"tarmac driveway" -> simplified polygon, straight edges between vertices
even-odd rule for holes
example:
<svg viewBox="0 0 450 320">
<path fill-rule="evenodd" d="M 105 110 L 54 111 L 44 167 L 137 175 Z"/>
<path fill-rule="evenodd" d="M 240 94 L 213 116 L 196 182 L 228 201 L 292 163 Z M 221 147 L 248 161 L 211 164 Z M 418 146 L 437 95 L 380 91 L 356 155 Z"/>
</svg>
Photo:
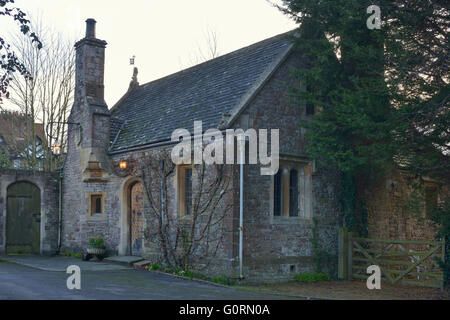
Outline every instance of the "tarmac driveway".
<svg viewBox="0 0 450 320">
<path fill-rule="evenodd" d="M 159 274 L 141 270 L 136 270 L 121 266 L 95 262 L 83 262 L 77 259 L 62 257 L 55 258 L 45 257 L 9 257 L 0 256 L 0 300 L 9 299 L 25 300 L 30 299 L 48 299 L 53 300 L 70 299 L 99 299 L 168 300 L 209 300 L 213 299 L 222 300 L 232 300 L 237 299 L 254 300 L 277 299 L 288 299 L 290 297 L 250 292 L 219 286 L 176 278 L 169 275 Z M 65 273 L 65 269 L 72 264 L 80 265 L 81 271 L 81 290 L 69 290 L 66 284 L 69 274 Z"/>
</svg>

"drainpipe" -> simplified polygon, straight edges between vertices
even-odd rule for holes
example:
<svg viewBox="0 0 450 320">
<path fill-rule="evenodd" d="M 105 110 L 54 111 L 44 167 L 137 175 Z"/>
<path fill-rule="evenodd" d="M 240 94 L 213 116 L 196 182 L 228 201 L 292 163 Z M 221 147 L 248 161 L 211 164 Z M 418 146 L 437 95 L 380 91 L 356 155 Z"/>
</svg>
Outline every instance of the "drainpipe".
<svg viewBox="0 0 450 320">
<path fill-rule="evenodd" d="M 64 174 L 60 173 L 59 178 L 59 199 L 58 218 L 58 246 L 57 250 L 58 254 L 60 253 L 62 232 L 62 183 L 63 175 Z"/>
<path fill-rule="evenodd" d="M 244 278 L 243 273 L 243 230 L 244 232 L 243 225 L 243 213 L 244 207 L 243 209 L 244 197 L 244 169 L 245 153 L 244 155 L 245 138 L 242 134 L 238 138 L 240 145 L 240 200 L 240 207 L 239 230 L 239 278 L 242 279 Z"/>
</svg>

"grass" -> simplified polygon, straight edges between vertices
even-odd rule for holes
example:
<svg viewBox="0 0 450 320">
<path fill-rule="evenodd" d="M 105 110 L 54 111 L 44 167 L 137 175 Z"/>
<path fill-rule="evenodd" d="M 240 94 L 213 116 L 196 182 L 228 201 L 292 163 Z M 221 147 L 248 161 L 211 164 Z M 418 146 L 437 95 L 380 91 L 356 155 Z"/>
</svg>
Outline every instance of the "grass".
<svg viewBox="0 0 450 320">
<path fill-rule="evenodd" d="M 82 254 L 80 253 L 72 253 L 68 251 L 65 254 L 66 257 L 72 257 L 80 259 L 82 259 Z"/>
<path fill-rule="evenodd" d="M 220 277 L 216 277 L 212 278 L 212 282 L 219 284 L 230 286 L 234 286 L 235 284 L 235 282 L 231 279 L 227 277 L 222 276 Z"/>
<path fill-rule="evenodd" d="M 184 270 L 180 268 L 169 268 L 163 265 L 155 263 L 151 263 L 146 269 L 149 271 L 160 271 L 166 273 L 180 276 L 188 278 L 191 280 L 196 279 L 213 282 L 219 284 L 230 286 L 235 285 L 234 281 L 224 276 L 211 278 L 203 274 L 191 271 L 192 270 L 186 269 Z"/>
<path fill-rule="evenodd" d="M 302 273 L 295 276 L 295 280 L 299 282 L 306 283 L 310 283 L 324 281 L 331 281 L 331 277 L 328 274 L 324 273 Z"/>
</svg>

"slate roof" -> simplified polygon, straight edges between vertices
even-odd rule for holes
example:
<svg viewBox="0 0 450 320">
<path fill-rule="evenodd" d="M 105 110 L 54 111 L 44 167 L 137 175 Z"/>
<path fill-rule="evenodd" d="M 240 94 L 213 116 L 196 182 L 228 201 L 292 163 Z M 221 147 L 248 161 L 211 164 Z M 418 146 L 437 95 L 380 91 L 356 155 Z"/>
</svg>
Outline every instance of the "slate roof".
<svg viewBox="0 0 450 320">
<path fill-rule="evenodd" d="M 125 95 L 112 110 L 113 117 L 111 125 L 111 144 L 110 152 L 119 152 L 134 147 L 169 140 L 173 131 L 178 128 L 184 128 L 193 133 L 193 121 L 203 121 L 203 130 L 219 127 L 222 117 L 226 113 L 233 113 L 239 105 L 243 105 L 251 96 L 252 91 L 255 91 L 274 70 L 290 50 L 292 43 L 287 32 L 265 40 L 160 79 L 139 86 Z"/>
<path fill-rule="evenodd" d="M 110 144 L 113 145 L 117 138 L 120 131 L 125 123 L 125 120 L 123 119 L 112 116 L 110 122 Z"/>
</svg>

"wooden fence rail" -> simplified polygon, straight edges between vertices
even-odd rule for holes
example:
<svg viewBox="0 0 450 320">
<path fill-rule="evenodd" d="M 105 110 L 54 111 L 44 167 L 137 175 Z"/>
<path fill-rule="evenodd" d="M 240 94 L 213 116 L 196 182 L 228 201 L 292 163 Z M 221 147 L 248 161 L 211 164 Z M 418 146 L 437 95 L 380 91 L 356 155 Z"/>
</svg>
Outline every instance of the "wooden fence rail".
<svg viewBox="0 0 450 320">
<path fill-rule="evenodd" d="M 355 237 L 344 227 L 339 229 L 339 278 L 344 280 L 361 279 L 366 280 L 369 276 L 366 272 L 368 266 L 373 265 L 380 266 L 382 279 L 393 284 L 400 283 L 439 288 L 443 288 L 444 283 L 442 270 L 439 267 L 439 261 L 445 260 L 445 241 L 422 241 L 381 239 L 361 238 Z"/>
</svg>

